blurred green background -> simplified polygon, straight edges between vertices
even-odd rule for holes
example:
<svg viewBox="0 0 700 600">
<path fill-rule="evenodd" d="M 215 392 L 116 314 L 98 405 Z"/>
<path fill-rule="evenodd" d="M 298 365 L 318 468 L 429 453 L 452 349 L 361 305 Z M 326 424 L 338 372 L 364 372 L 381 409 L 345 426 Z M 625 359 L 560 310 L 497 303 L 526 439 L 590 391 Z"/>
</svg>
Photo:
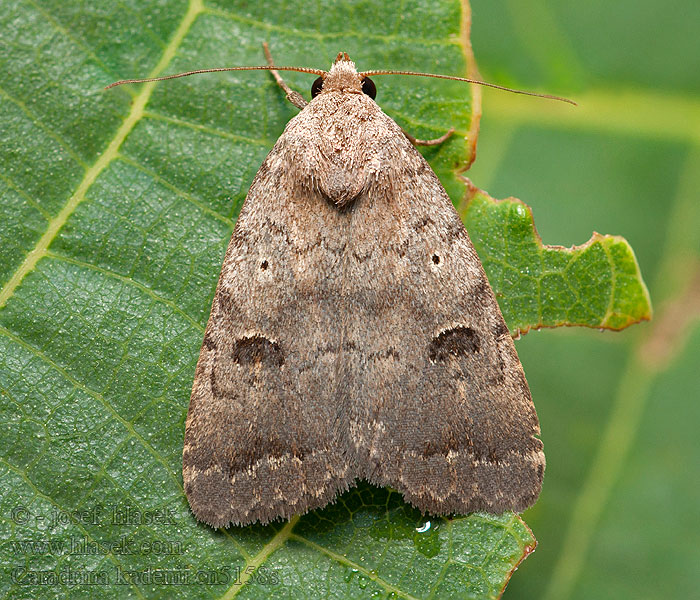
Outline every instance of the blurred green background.
<svg viewBox="0 0 700 600">
<path fill-rule="evenodd" d="M 523 516 L 540 542 L 537 551 L 525 561 L 511 581 L 503 598 L 585 599 L 592 598 L 696 598 L 700 581 L 700 407 L 700 322 L 700 45 L 697 34 L 700 4 L 691 0 L 592 2 L 528 0 L 472 0 L 472 43 L 482 77 L 499 83 L 571 96 L 581 104 L 575 109 L 489 90 L 483 91 L 483 116 L 476 161 L 468 174 L 475 184 L 500 199 L 514 194 L 531 206 L 544 244 L 583 244 L 593 231 L 624 235 L 635 250 L 655 308 L 654 320 L 619 333 L 574 329 L 546 330 L 527 334 L 516 345 L 529 380 L 540 419 L 548 463 L 541 500 Z"/>
</svg>

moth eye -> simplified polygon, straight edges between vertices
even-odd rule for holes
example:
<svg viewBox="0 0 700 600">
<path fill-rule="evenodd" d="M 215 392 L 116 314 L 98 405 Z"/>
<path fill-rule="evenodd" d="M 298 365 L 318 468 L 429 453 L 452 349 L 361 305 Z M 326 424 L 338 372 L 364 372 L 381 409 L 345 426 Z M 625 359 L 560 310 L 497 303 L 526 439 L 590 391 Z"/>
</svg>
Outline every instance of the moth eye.
<svg viewBox="0 0 700 600">
<path fill-rule="evenodd" d="M 323 86 L 323 77 L 318 77 L 313 83 L 311 89 L 311 94 L 312 98 L 316 97 L 321 91 Z"/>
<path fill-rule="evenodd" d="M 262 270 L 266 270 L 267 269 L 269 265 L 267 260 L 263 260 L 260 267 Z"/>
<path fill-rule="evenodd" d="M 437 254 L 435 254 L 432 256 L 432 260 L 435 265 L 439 264 L 441 259 L 440 258 Z"/>
<path fill-rule="evenodd" d="M 377 91 L 374 83 L 369 77 L 365 77 L 362 81 L 362 89 L 363 93 L 369 96 L 370 98 L 375 99 Z"/>
</svg>

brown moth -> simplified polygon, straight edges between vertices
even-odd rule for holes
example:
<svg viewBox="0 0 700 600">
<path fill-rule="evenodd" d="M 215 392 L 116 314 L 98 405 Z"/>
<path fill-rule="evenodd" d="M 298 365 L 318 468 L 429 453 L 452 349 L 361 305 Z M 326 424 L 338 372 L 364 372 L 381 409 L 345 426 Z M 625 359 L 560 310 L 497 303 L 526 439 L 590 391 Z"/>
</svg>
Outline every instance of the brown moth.
<svg viewBox="0 0 700 600">
<path fill-rule="evenodd" d="M 223 264 L 194 379 L 186 426 L 183 460 L 184 489 L 195 517 L 214 527 L 268 522 L 325 506 L 361 478 L 376 485 L 394 487 L 414 507 L 431 514 L 521 511 L 537 501 L 545 467 L 538 421 L 521 364 L 488 280 L 459 215 L 436 175 L 399 126 L 375 104 L 372 81 L 341 52 L 328 72 L 298 69 L 319 74 L 308 104 L 272 71 L 291 101 L 303 110 L 289 123 L 258 171 L 239 215 Z"/>
</svg>

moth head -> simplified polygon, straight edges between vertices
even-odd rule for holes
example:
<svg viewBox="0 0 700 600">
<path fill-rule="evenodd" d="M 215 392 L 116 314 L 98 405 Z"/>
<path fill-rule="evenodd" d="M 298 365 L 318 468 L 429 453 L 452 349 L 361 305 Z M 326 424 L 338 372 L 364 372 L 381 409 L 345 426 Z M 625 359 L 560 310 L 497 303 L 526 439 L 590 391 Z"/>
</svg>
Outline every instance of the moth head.
<svg viewBox="0 0 700 600">
<path fill-rule="evenodd" d="M 356 71 L 355 63 L 351 61 L 347 53 L 341 52 L 337 56 L 329 71 L 322 76 L 317 78 L 312 85 L 311 92 L 312 97 L 316 97 L 319 93 L 331 91 L 349 93 L 363 93 L 369 96 L 373 99 L 376 97 L 376 87 L 372 80 Z"/>
</svg>

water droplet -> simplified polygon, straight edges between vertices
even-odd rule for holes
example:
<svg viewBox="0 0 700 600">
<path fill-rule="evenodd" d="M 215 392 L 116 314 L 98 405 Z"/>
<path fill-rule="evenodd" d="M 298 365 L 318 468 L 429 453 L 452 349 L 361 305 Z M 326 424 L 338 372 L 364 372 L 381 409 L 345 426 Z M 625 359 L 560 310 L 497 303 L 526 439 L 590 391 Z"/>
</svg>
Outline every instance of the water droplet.
<svg viewBox="0 0 700 600">
<path fill-rule="evenodd" d="M 416 528 L 416 532 L 420 533 L 424 533 L 429 531 L 431 527 L 431 521 L 428 520 L 419 527 Z"/>
</svg>

